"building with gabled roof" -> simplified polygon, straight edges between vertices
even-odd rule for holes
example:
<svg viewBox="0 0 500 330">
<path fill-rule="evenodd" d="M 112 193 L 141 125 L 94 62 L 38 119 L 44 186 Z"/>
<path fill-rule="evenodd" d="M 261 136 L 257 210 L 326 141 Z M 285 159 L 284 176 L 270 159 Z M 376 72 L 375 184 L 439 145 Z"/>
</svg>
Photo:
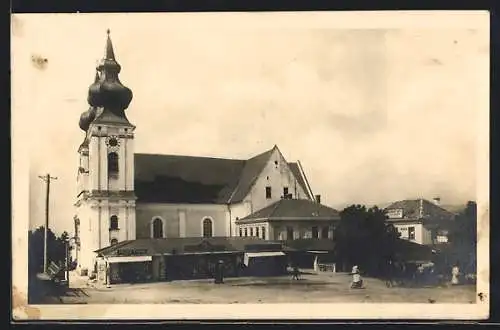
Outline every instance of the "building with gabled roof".
<svg viewBox="0 0 500 330">
<path fill-rule="evenodd" d="M 78 150 L 79 156 L 75 224 L 75 232 L 78 236 L 78 264 L 80 269 L 96 269 L 96 252 L 108 246 L 140 239 L 179 239 L 193 237 L 239 237 L 238 219 L 242 219 L 283 199 L 287 205 L 307 201 L 311 204 L 316 200 L 300 162 L 288 162 L 276 145 L 264 152 L 248 159 L 230 159 L 176 155 L 141 154 L 134 151 L 135 126 L 128 119 L 125 113 L 133 98 L 132 91 L 123 85 L 119 78 L 121 67 L 117 61 L 108 31 L 104 58 L 98 64 L 94 81 L 89 87 L 88 96 L 89 109 L 80 115 L 79 127 L 85 132 L 85 137 Z M 261 232 L 248 236 L 257 236 L 265 240 L 270 238 L 269 234 Z"/>
<path fill-rule="evenodd" d="M 400 233 L 402 238 L 419 244 L 430 245 L 448 242 L 448 235 L 449 231 L 453 225 L 456 214 L 445 209 L 439 205 L 440 199 L 436 197 L 432 202 L 423 198 L 418 199 L 412 199 L 397 201 L 384 208 L 388 217 L 387 222 L 393 224 Z"/>
</svg>

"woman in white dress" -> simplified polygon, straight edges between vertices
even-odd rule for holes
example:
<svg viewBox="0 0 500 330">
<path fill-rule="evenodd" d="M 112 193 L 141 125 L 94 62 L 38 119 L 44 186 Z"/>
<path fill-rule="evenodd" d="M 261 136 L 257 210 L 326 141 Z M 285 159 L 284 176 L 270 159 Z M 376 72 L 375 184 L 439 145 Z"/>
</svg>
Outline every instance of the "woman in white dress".
<svg viewBox="0 0 500 330">
<path fill-rule="evenodd" d="M 459 284 L 459 278 L 460 272 L 458 264 L 456 264 L 452 269 L 451 273 L 452 273 L 451 285 L 455 285 Z"/>
</svg>

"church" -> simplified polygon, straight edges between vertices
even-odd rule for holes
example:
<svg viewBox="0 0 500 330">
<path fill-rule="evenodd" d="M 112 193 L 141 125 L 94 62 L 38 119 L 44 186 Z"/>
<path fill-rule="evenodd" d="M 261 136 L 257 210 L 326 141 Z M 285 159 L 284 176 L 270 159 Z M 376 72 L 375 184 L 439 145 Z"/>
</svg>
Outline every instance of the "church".
<svg viewBox="0 0 500 330">
<path fill-rule="evenodd" d="M 116 58 L 108 29 L 104 58 L 98 63 L 94 82 L 89 86 L 88 97 L 89 110 L 81 114 L 79 126 L 85 133 L 85 137 L 78 149 L 79 159 L 76 202 L 75 233 L 78 243 L 78 267 L 86 271 L 95 268 L 96 251 L 125 242 L 148 239 L 168 239 L 224 237 L 235 239 L 239 237 L 254 237 L 264 240 L 278 240 L 308 237 L 331 237 L 332 228 L 330 220 L 339 218 L 334 210 L 320 204 L 319 196 L 314 196 L 300 161 L 290 162 L 285 159 L 276 145 L 249 159 L 227 159 L 174 155 L 142 154 L 134 152 L 134 126 L 127 118 L 125 113 L 133 98 L 133 92 L 118 79 L 121 67 Z M 263 210 L 276 209 L 282 200 L 301 202 L 300 210 L 307 210 L 309 218 L 313 213 L 322 224 L 305 230 L 281 223 L 273 225 L 272 218 L 265 220 L 251 215 Z M 284 204 L 280 208 L 292 207 Z"/>
</svg>

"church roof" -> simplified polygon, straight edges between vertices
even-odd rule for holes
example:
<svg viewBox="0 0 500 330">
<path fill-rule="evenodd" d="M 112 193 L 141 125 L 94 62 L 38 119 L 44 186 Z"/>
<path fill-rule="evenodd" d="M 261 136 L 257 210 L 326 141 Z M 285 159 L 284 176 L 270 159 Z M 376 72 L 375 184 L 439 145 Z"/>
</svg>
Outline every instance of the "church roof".
<svg viewBox="0 0 500 330">
<path fill-rule="evenodd" d="M 202 203 L 221 204 L 241 202 L 247 195 L 272 154 L 274 148 L 247 160 L 173 155 L 141 154 L 135 154 L 135 190 L 139 202 L 176 203 Z M 288 163 L 299 184 L 307 192 L 305 183 L 301 176 L 296 163 Z"/>
<path fill-rule="evenodd" d="M 340 219 L 339 211 L 321 204 L 314 201 L 302 199 L 282 199 L 274 203 L 243 218 L 236 221 L 238 223 L 254 222 L 256 220 L 272 220 L 301 219 L 307 220 L 311 219 L 326 220 L 333 220 Z"/>
</svg>

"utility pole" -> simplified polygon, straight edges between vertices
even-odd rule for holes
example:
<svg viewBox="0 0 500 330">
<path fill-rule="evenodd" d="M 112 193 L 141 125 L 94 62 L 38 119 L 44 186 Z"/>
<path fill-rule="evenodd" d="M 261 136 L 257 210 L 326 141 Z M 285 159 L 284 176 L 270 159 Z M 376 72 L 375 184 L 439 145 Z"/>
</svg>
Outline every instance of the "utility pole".
<svg viewBox="0 0 500 330">
<path fill-rule="evenodd" d="M 48 238 L 49 216 L 50 186 L 51 180 L 55 180 L 58 178 L 56 177 L 51 177 L 50 174 L 47 174 L 43 176 L 39 176 L 39 178 L 46 182 L 46 208 L 45 212 L 46 218 L 45 217 L 44 236 L 44 273 L 47 273 L 48 267 L 48 252 L 47 248 Z"/>
</svg>

